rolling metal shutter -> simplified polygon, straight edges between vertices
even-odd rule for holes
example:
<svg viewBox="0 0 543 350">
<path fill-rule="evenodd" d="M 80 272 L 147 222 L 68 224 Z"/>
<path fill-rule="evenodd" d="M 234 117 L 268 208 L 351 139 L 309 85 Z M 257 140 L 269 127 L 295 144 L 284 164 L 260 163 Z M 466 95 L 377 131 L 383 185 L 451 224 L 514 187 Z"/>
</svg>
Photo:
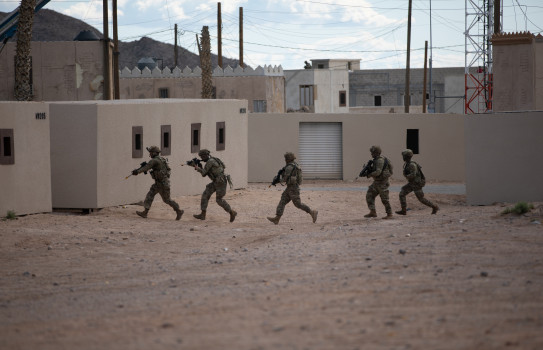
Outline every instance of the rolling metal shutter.
<svg viewBox="0 0 543 350">
<path fill-rule="evenodd" d="M 303 170 L 303 177 L 306 179 L 343 179 L 342 172 L 342 123 L 327 123 L 301 122 L 299 126 L 299 152 L 298 161 Z"/>
</svg>

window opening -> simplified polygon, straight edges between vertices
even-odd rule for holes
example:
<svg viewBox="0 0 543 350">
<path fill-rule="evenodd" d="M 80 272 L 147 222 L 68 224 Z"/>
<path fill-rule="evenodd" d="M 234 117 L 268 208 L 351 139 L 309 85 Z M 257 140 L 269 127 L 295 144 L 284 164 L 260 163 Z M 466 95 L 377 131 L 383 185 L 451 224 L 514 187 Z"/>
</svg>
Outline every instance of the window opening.
<svg viewBox="0 0 543 350">
<path fill-rule="evenodd" d="M 407 148 L 412 150 L 414 154 L 419 154 L 419 129 L 407 129 L 406 142 L 406 148 Z"/>
</svg>

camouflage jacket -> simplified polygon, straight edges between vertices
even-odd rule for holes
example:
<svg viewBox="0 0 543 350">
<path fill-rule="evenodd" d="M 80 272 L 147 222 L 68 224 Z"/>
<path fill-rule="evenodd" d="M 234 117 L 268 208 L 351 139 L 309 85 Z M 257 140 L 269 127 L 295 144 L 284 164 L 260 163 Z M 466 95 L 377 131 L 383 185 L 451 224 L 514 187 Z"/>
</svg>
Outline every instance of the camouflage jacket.
<svg viewBox="0 0 543 350">
<path fill-rule="evenodd" d="M 197 170 L 201 173 L 203 177 L 208 176 L 212 181 L 225 182 L 224 170 L 225 166 L 223 162 L 219 159 L 214 157 L 210 157 L 206 163 L 203 169 L 197 167 Z"/>
<path fill-rule="evenodd" d="M 171 170 L 168 164 L 167 159 L 160 156 L 156 156 L 150 160 L 146 165 L 138 169 L 138 173 L 150 171 L 152 177 L 156 182 L 163 183 L 168 183 L 170 176 Z"/>
<path fill-rule="evenodd" d="M 385 168 L 385 158 L 381 156 L 377 156 L 379 157 L 374 158 L 374 162 L 373 171 L 368 175 L 371 177 L 376 181 L 387 181 L 390 176 L 392 175 L 391 170 L 390 160 Z"/>
</svg>

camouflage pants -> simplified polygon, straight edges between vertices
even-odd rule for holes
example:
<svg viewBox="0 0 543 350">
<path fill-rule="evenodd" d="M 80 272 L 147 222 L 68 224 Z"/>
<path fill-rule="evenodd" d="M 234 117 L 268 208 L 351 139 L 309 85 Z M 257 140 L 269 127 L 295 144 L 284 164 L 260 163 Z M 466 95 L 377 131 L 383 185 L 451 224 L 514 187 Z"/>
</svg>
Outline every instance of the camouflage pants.
<svg viewBox="0 0 543 350">
<path fill-rule="evenodd" d="M 434 204 L 430 201 L 425 198 L 424 197 L 424 193 L 421 186 L 414 183 L 408 183 L 402 187 L 400 193 L 399 192 L 399 197 L 402 209 L 403 208 L 407 208 L 407 202 L 406 197 L 409 193 L 414 192 L 418 200 L 425 205 L 433 208 Z"/>
<path fill-rule="evenodd" d="M 374 181 L 369 187 L 366 196 L 366 200 L 369 210 L 376 210 L 375 203 L 375 198 L 379 195 L 384 206 L 387 214 L 392 214 L 391 206 L 389 200 L 389 191 L 388 189 L 390 185 L 388 181 L 384 182 L 378 182 Z"/>
<path fill-rule="evenodd" d="M 300 190 L 298 184 L 293 186 L 288 186 L 283 192 L 279 203 L 276 209 L 276 216 L 282 216 L 284 212 L 285 207 L 291 200 L 296 207 L 306 212 L 306 213 L 310 213 L 311 209 L 305 204 L 301 202 L 300 195 Z"/>
<path fill-rule="evenodd" d="M 146 196 L 144 203 L 144 209 L 149 210 L 151 206 L 155 196 L 157 193 L 161 196 L 163 201 L 170 206 L 175 210 L 179 210 L 179 204 L 174 201 L 170 198 L 170 188 L 169 184 L 164 184 L 157 182 L 151 186 L 149 191 Z"/>
<path fill-rule="evenodd" d="M 208 203 L 213 193 L 216 193 L 216 201 L 219 206 L 223 208 L 226 212 L 230 212 L 231 208 L 229 204 L 223 198 L 226 194 L 227 186 L 227 182 L 215 181 L 208 184 L 205 189 L 202 195 L 201 200 L 201 210 L 206 212 Z"/>
</svg>

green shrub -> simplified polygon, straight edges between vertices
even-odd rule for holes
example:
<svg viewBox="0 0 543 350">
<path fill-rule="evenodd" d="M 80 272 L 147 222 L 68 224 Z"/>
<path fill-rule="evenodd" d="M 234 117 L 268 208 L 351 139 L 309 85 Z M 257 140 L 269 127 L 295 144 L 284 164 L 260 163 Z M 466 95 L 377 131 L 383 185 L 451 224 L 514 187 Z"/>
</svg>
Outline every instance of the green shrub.
<svg viewBox="0 0 543 350">
<path fill-rule="evenodd" d="M 506 214 L 513 213 L 520 215 L 528 212 L 534 208 L 533 204 L 524 202 L 518 202 L 515 206 L 507 208 L 502 212 L 502 214 Z"/>
<path fill-rule="evenodd" d="M 12 220 L 16 218 L 16 213 L 13 211 L 12 210 L 8 210 L 7 212 L 6 219 Z"/>
</svg>

